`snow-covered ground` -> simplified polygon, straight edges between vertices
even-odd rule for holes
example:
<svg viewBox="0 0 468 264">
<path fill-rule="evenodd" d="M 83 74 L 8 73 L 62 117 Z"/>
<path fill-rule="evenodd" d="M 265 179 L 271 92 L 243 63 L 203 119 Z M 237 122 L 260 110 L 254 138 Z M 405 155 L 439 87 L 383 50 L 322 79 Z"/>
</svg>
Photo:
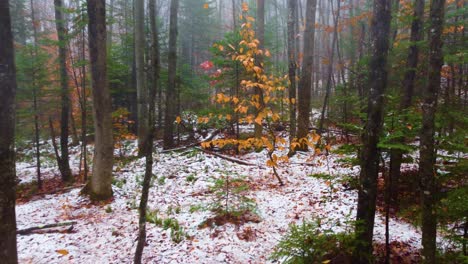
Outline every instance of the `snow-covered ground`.
<svg viewBox="0 0 468 264">
<path fill-rule="evenodd" d="M 311 157 L 300 153 L 279 168 L 279 173 L 285 183 L 283 187 L 278 186 L 270 168 L 265 166 L 266 152 L 247 154 L 238 158 L 258 166 L 241 165 L 198 151 L 161 154 L 159 149 L 155 155 L 153 171 L 156 177 L 149 195 L 149 211 L 158 210 L 161 218 L 176 218 L 189 237 L 177 244 L 171 240 L 170 230 L 165 230 L 151 223 L 147 223 L 147 245 L 144 251 L 143 263 L 266 263 L 274 247 L 287 231 L 289 224 L 322 218 L 323 228 L 331 228 L 338 232 L 346 228 L 346 221 L 355 219 L 356 191 L 345 189 L 339 181 L 345 175 L 358 175 L 359 167 L 345 167 L 336 161 L 341 157 L 337 155 Z M 17 236 L 20 263 L 131 263 L 136 245 L 138 222 L 138 207 L 144 170 L 144 159 L 136 159 L 126 165 L 116 164 L 114 168 L 115 172 L 114 199 L 111 203 L 103 205 L 92 204 L 88 199 L 79 195 L 79 189 L 74 189 L 67 193 L 48 195 L 17 206 L 17 220 L 19 229 L 56 222 L 77 221 L 72 233 L 46 233 Z M 246 223 L 240 226 L 229 224 L 213 228 L 202 228 L 197 227 L 212 214 L 204 211 L 191 212 L 191 207 L 211 202 L 205 193 L 214 178 L 228 175 L 244 175 L 252 187 L 248 194 L 257 204 L 257 212 L 262 221 L 258 223 Z M 391 240 L 406 242 L 419 249 L 421 233 L 411 225 L 392 218 L 390 226 Z M 384 217 L 378 213 L 375 226 L 375 239 L 381 243 L 385 238 Z M 33 172 L 23 164 L 18 164 L 18 177 L 24 182 L 30 181 Z M 334 176 L 330 182 L 309 175 L 323 173 Z M 71 158 L 75 171 L 78 165 L 79 151 L 75 151 Z M 252 242 L 241 239 L 246 231 L 253 236 Z M 128 145 L 132 149 L 136 145 L 132 143 Z M 53 165 L 47 163 L 51 171 Z M 126 153 L 136 153 L 131 150 Z"/>
</svg>

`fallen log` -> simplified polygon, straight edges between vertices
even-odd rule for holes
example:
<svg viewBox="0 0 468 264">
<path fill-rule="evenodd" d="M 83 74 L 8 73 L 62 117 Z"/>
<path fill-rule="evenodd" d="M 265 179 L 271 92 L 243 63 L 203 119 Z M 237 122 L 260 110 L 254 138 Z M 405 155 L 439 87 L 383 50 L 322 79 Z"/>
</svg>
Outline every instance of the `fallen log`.
<svg viewBox="0 0 468 264">
<path fill-rule="evenodd" d="M 74 225 L 78 223 L 74 221 L 70 222 L 64 222 L 49 224 L 38 226 L 28 228 L 19 230 L 17 230 L 17 234 L 20 235 L 25 235 L 30 234 L 35 231 L 40 230 L 58 227 L 68 226 L 72 226 L 69 229 L 69 230 L 73 228 L 73 224 Z"/>
</svg>

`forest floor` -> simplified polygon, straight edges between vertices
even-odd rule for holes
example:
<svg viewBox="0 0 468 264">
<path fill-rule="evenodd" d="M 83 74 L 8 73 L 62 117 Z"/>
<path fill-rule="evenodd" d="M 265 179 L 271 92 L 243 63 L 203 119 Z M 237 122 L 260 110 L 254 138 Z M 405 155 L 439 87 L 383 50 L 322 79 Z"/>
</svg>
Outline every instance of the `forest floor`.
<svg viewBox="0 0 468 264">
<path fill-rule="evenodd" d="M 346 180 L 359 174 L 359 167 L 347 166 L 339 161 L 344 155 L 328 154 L 297 153 L 288 163 L 279 166 L 279 174 L 286 185 L 280 187 L 270 168 L 265 166 L 267 155 L 265 151 L 245 154 L 235 157 L 254 165 L 243 165 L 191 148 L 178 152 L 161 153 L 160 147 L 155 152 L 154 177 L 148 203 L 149 211 L 163 222 L 178 222 L 179 228 L 165 228 L 164 224 L 147 223 L 147 245 L 144 250 L 143 263 L 270 263 L 269 257 L 279 241 L 286 233 L 290 224 L 320 219 L 322 228 L 339 232 L 352 229 L 350 222 L 355 218 L 357 191 L 349 187 Z M 80 195 L 80 185 L 64 188 L 60 183 L 60 176 L 52 155 L 53 150 L 50 144 L 43 146 L 43 175 L 46 183 L 43 191 L 38 192 L 31 187 L 35 176 L 34 162 L 25 158 L 33 156 L 32 150 L 24 150 L 17 165 L 17 172 L 22 188 L 16 209 L 18 229 L 60 222 L 76 221 L 72 228 L 47 229 L 18 237 L 18 247 L 20 263 L 132 263 L 136 244 L 138 224 L 138 207 L 144 170 L 145 158 L 136 158 L 136 141 L 129 140 L 114 152 L 117 157 L 114 168 L 113 199 L 103 203 L 95 203 Z M 193 212 L 193 208 L 213 203 L 213 197 L 209 190 L 216 178 L 227 176 L 232 177 L 243 176 L 249 187 L 243 195 L 252 199 L 256 205 L 256 217 L 241 222 L 209 226 L 203 224 L 213 216 L 213 212 L 200 210 Z M 392 216 L 390 220 L 390 238 L 392 242 L 394 263 L 418 263 L 421 232 L 407 221 Z M 385 223 L 383 214 L 377 213 L 374 234 L 376 255 L 383 255 L 385 236 Z M 70 164 L 74 173 L 78 175 L 80 152 L 77 146 L 71 150 Z"/>
</svg>

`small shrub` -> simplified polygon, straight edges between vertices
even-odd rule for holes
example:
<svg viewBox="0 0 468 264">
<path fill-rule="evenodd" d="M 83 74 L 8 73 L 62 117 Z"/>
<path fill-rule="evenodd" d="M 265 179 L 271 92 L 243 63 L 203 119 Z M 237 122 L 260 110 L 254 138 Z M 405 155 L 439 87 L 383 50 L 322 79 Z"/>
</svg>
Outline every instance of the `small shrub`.
<svg viewBox="0 0 468 264">
<path fill-rule="evenodd" d="M 191 174 L 187 176 L 186 179 L 187 182 L 193 183 L 199 178 L 196 178 L 194 174 Z"/>
<path fill-rule="evenodd" d="M 320 230 L 320 221 L 312 222 L 305 221 L 300 225 L 293 224 L 291 225 L 288 233 L 282 239 L 276 247 L 271 257 L 272 260 L 281 260 L 282 263 L 291 264 L 320 263 L 332 263 L 340 259 L 341 262 L 347 263 L 346 260 L 348 260 L 351 255 L 354 245 L 354 235 L 347 233 L 334 233 L 330 230 Z"/>
</svg>

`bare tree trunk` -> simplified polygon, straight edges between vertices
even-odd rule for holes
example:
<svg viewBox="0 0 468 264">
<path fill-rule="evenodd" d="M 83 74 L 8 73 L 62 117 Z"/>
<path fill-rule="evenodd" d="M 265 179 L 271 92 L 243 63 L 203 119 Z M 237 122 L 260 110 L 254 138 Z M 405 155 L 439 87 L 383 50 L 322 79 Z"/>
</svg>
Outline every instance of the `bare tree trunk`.
<svg viewBox="0 0 468 264">
<path fill-rule="evenodd" d="M 310 113 L 312 80 L 314 48 L 315 21 L 316 13 L 316 0 L 307 0 L 306 9 L 306 28 L 304 33 L 303 62 L 301 77 L 299 82 L 298 107 L 298 127 L 297 136 L 299 139 L 306 138 L 309 132 Z M 303 150 L 307 150 L 307 144 L 301 144 L 300 149 Z"/>
<path fill-rule="evenodd" d="M 422 253 L 424 259 L 424 263 L 436 264 L 436 238 L 437 218 L 435 205 L 437 201 L 437 188 L 435 163 L 436 159 L 435 142 L 435 115 L 437 108 L 437 101 L 441 83 L 441 69 L 443 62 L 443 57 L 442 48 L 443 42 L 441 38 L 443 29 L 444 12 L 445 0 L 432 0 L 430 10 L 429 45 L 429 58 L 428 81 L 425 88 L 422 109 L 422 125 L 420 137 L 420 154 L 419 171 L 421 184 L 422 232 L 422 244 L 423 248 Z"/>
<path fill-rule="evenodd" d="M 297 10 L 297 0 L 288 0 L 288 20 L 287 24 L 288 46 L 288 56 L 289 74 L 288 72 L 289 80 L 289 105 L 290 107 L 289 112 L 290 121 L 289 119 L 290 131 L 289 139 L 291 143 L 296 137 L 296 114 L 297 110 L 296 89 L 296 75 L 297 65 L 296 42 L 296 38 L 297 32 L 296 32 Z"/>
<path fill-rule="evenodd" d="M 13 36 L 11 28 L 11 22 L 9 5 L 9 1 L 0 1 L 0 97 L 3 101 L 0 105 L 0 141 L 0 259 L 7 264 L 18 264 L 16 237 L 15 195 L 16 191 L 15 152 L 14 148 L 15 136 L 15 99 L 17 87 L 13 40 Z"/>
<path fill-rule="evenodd" d="M 412 25 L 411 28 L 411 34 L 410 39 L 411 43 L 406 64 L 406 70 L 401 91 L 402 95 L 400 105 L 399 112 L 405 115 L 412 103 L 412 99 L 414 91 L 414 82 L 416 74 L 416 69 L 418 65 L 418 59 L 419 51 L 418 42 L 423 38 L 422 27 L 424 11 L 424 0 L 415 0 Z M 398 184 L 400 176 L 400 169 L 403 156 L 403 152 L 399 150 L 392 150 L 390 158 L 390 169 L 389 176 L 392 180 L 391 193 L 394 203 L 398 198 Z M 405 139 L 403 138 L 398 139 L 397 143 L 404 144 Z M 405 123 L 406 118 L 402 121 Z"/>
<path fill-rule="evenodd" d="M 150 184 L 152 175 L 153 159 L 153 139 L 155 130 L 155 126 L 154 122 L 155 118 L 155 99 L 158 86 L 160 66 L 159 63 L 159 54 L 158 33 L 156 21 L 156 0 L 149 0 L 150 24 L 152 44 L 151 50 L 152 64 L 152 77 L 153 85 L 150 91 L 148 119 L 148 124 L 149 130 L 148 137 L 146 141 L 145 154 L 146 159 L 145 170 L 145 176 L 144 176 L 142 192 L 139 208 L 139 229 L 138 240 L 134 259 L 134 263 L 138 264 L 142 263 L 142 256 L 144 247 L 146 243 L 146 218 L 147 206 Z"/>
<path fill-rule="evenodd" d="M 95 132 L 95 148 L 93 162 L 93 173 L 90 181 L 85 188 L 84 191 L 89 193 L 92 199 L 99 200 L 104 200 L 112 197 L 112 180 L 113 158 L 113 139 L 111 115 L 112 110 L 111 105 L 111 101 L 107 78 L 107 70 L 106 59 L 107 55 L 106 40 L 105 0 L 87 0 L 88 16 L 89 47 L 90 55 L 91 72 L 94 120 Z"/>
<path fill-rule="evenodd" d="M 144 59 L 145 44 L 144 21 L 144 0 L 135 0 L 135 5 L 134 9 L 135 15 L 135 49 L 136 71 L 137 95 L 137 105 L 138 119 L 137 124 L 138 146 L 139 156 L 142 156 L 147 151 L 143 148 L 148 145 L 144 141 L 148 139 L 148 91 L 145 84 Z"/>
<path fill-rule="evenodd" d="M 171 0 L 170 11 L 170 20 L 169 39 L 168 72 L 168 86 L 166 96 L 166 105 L 164 133 L 163 145 L 164 149 L 169 149 L 174 146 L 173 133 L 173 128 L 176 117 L 176 105 L 178 96 L 176 89 L 176 78 L 177 56 L 177 16 L 179 4 L 179 0 Z"/>
<path fill-rule="evenodd" d="M 387 84 L 387 58 L 389 47 L 390 30 L 391 20 L 391 0 L 374 0 L 374 12 L 371 24 L 371 32 L 372 46 L 369 73 L 369 91 L 367 111 L 367 119 L 362 137 L 363 144 L 360 155 L 361 169 L 359 180 L 358 204 L 357 211 L 356 238 L 359 242 L 353 254 L 353 263 L 369 263 L 372 255 L 372 242 L 374 222 L 376 206 L 377 184 L 379 161 L 379 151 L 377 146 L 382 129 L 383 121 L 384 96 Z"/>
<path fill-rule="evenodd" d="M 62 13 L 63 5 L 62 0 L 54 0 L 56 27 L 58 37 L 60 74 L 61 96 L 61 121 L 60 146 L 61 152 L 59 157 L 57 154 L 57 161 L 60 172 L 61 173 L 62 181 L 69 182 L 73 180 L 71 170 L 69 164 L 68 137 L 69 137 L 69 121 L 70 105 L 68 81 L 68 75 L 66 65 L 67 53 L 66 44 L 67 40 L 66 39 L 65 18 Z"/>
<path fill-rule="evenodd" d="M 337 42 L 338 36 L 338 22 L 340 14 L 340 12 L 341 4 L 340 6 L 341 1 L 337 1 L 338 4 L 336 13 L 334 21 L 334 29 L 330 52 L 330 57 L 328 67 L 328 73 L 324 100 L 322 108 L 321 115 L 319 123 L 318 130 L 319 133 L 323 133 L 323 129 L 326 111 L 331 91 L 332 80 L 333 74 L 333 67 L 335 51 L 335 47 Z M 332 13 L 333 11 L 333 3 L 332 1 L 331 5 Z"/>
<path fill-rule="evenodd" d="M 35 74 L 33 73 L 31 77 L 32 78 L 31 82 L 33 93 L 33 100 L 34 122 L 35 146 L 36 166 L 36 170 L 38 189 L 42 188 L 41 170 L 40 153 L 40 137 L 39 124 L 38 101 L 38 94 L 35 79 Z M 34 48 L 31 54 L 33 61 L 33 67 L 36 67 L 35 63 L 35 59 L 37 55 L 37 31 L 35 23 L 35 14 L 33 2 L 34 1 L 30 0 L 31 12 L 31 19 L 33 31 L 33 38 Z"/>
</svg>

